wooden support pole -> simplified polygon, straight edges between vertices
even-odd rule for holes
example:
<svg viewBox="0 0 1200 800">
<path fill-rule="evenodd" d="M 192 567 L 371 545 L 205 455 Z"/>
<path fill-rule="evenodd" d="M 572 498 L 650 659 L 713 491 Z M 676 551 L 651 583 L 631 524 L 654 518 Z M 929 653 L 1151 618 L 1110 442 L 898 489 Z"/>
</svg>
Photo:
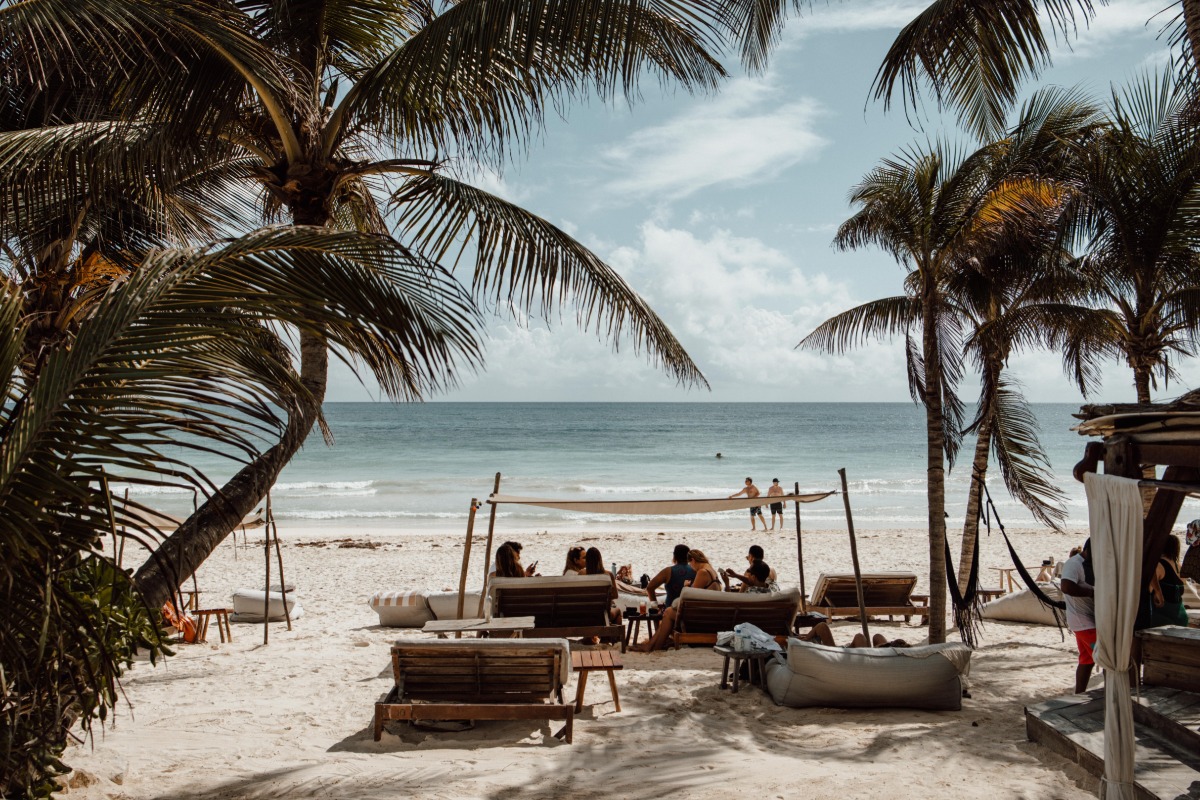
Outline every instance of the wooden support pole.
<svg viewBox="0 0 1200 800">
<path fill-rule="evenodd" d="M 290 610 L 288 606 L 287 589 L 284 574 L 280 543 L 278 533 L 277 525 L 272 514 L 267 521 L 267 528 L 273 533 L 274 547 L 278 565 L 282 600 L 287 628 L 291 632 L 292 626 L 290 615 Z"/>
<path fill-rule="evenodd" d="M 492 550 L 494 529 L 497 511 L 496 504 L 490 503 L 489 521 L 483 574 L 479 604 L 476 616 L 482 618 L 488 590 L 488 577 L 490 573 L 490 562 Z M 495 473 L 493 496 L 498 494 L 501 480 L 501 472 Z"/>
<path fill-rule="evenodd" d="M 804 563 L 803 559 L 800 503 L 797 499 L 795 503 L 796 531 L 797 551 L 799 573 L 799 582 L 801 593 L 801 613 L 807 613 L 807 596 L 805 582 Z M 799 496 L 799 484 L 795 481 L 794 488 L 794 494 Z"/>
<path fill-rule="evenodd" d="M 457 614 L 459 619 L 463 618 L 466 584 L 471 550 L 474 524 L 478 503 L 477 498 L 472 498 L 470 509 L 460 577 L 457 608 Z M 456 638 L 461 638 L 461 632 L 456 632 Z"/>
<path fill-rule="evenodd" d="M 870 638 L 861 573 L 857 551 L 855 530 L 853 524 L 845 469 L 841 467 L 838 471 L 841 481 L 843 497 L 850 542 L 851 554 L 856 586 L 856 590 L 863 635 L 869 645 Z"/>
<path fill-rule="evenodd" d="M 263 642 L 265 646 L 269 641 L 269 614 L 271 565 L 270 530 L 269 526 L 265 530 L 264 541 L 265 577 L 263 623 L 264 627 L 263 634 Z M 272 515 L 270 495 L 268 493 L 267 502 L 267 520 L 271 519 Z"/>
</svg>

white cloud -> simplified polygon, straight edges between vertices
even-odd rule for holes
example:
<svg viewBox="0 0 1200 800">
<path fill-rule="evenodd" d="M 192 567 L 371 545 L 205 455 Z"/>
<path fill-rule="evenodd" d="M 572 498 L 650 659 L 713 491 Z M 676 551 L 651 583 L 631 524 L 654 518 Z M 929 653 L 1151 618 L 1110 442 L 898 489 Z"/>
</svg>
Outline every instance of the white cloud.
<svg viewBox="0 0 1200 800">
<path fill-rule="evenodd" d="M 1054 63 L 1067 63 L 1076 59 L 1090 59 L 1104 56 L 1111 46 L 1130 37 L 1140 38 L 1147 42 L 1152 42 L 1163 26 L 1168 24 L 1174 15 L 1173 9 L 1160 14 L 1168 4 L 1160 0 L 1115 0 L 1107 5 L 1097 5 L 1095 17 L 1089 22 L 1079 21 L 1078 33 L 1065 42 L 1061 39 L 1052 44 Z M 1164 54 L 1168 50 L 1166 38 L 1160 40 Z M 1048 27 L 1045 34 L 1050 38 Z"/>
<path fill-rule="evenodd" d="M 769 78 L 741 78 L 731 81 L 716 99 L 700 102 L 667 122 L 639 130 L 600 153 L 605 167 L 619 174 L 606 184 L 610 194 L 680 198 L 715 185 L 743 185 L 770 179 L 801 161 L 812 157 L 828 143 L 814 128 L 823 111 L 812 98 L 786 99 L 781 88 Z"/>
<path fill-rule="evenodd" d="M 797 29 L 801 36 L 819 32 L 842 32 L 884 30 L 900 30 L 928 7 L 928 2 L 897 2 L 890 0 L 879 2 L 860 2 L 843 2 L 817 6 L 800 14 L 799 19 L 789 23 L 789 27 Z"/>
</svg>

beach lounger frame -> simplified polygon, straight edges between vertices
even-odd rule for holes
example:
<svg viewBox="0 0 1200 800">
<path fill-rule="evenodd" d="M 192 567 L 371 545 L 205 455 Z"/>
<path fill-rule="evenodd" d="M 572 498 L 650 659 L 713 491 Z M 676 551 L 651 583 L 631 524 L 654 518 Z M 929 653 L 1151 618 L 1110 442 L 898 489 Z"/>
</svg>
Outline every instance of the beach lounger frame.
<svg viewBox="0 0 1200 800">
<path fill-rule="evenodd" d="M 622 622 L 611 623 L 608 612 L 611 605 L 612 579 L 604 575 L 591 576 L 540 577 L 530 578 L 494 578 L 488 583 L 492 617 L 533 617 L 536 623 L 531 635 L 548 638 L 597 637 L 601 642 L 620 643 L 624 652 L 624 628 Z"/>
<path fill-rule="evenodd" d="M 913 592 L 917 583 L 917 576 L 910 572 L 879 572 L 861 574 L 867 616 L 888 616 L 890 620 L 897 616 L 902 616 L 906 622 L 914 616 L 925 618 L 929 613 L 928 606 L 915 604 Z M 854 575 L 850 573 L 821 573 L 813 589 L 812 598 L 808 604 L 808 610 L 824 614 L 831 619 L 835 617 L 858 617 L 860 612 Z M 916 596 L 926 600 L 928 596 Z"/>
<path fill-rule="evenodd" d="M 381 739 L 384 724 L 391 720 L 511 720 L 537 719 L 564 720 L 565 726 L 557 735 L 572 743 L 574 706 L 564 700 L 563 688 L 572 674 L 569 644 L 562 639 L 504 640 L 469 639 L 465 640 L 423 640 L 399 640 L 390 648 L 395 685 L 374 705 L 374 741 Z"/>
<path fill-rule="evenodd" d="M 680 596 L 672 641 L 676 649 L 686 644 L 712 645 L 716 643 L 717 633 L 732 630 L 738 623 L 751 623 L 777 639 L 781 644 L 785 644 L 800 605 L 800 592 L 796 589 L 768 594 L 721 592 L 709 590 L 685 588 Z"/>
</svg>

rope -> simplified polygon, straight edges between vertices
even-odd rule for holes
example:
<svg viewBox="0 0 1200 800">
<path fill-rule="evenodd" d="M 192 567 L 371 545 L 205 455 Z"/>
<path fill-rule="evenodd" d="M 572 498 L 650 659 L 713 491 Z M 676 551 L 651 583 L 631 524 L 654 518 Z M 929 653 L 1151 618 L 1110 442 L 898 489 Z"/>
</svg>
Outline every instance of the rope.
<svg viewBox="0 0 1200 800">
<path fill-rule="evenodd" d="M 976 527 L 971 570 L 965 591 L 960 592 L 948 541 L 945 546 L 945 555 L 947 566 L 947 582 L 955 613 L 955 623 L 964 642 L 974 649 L 982 632 L 981 602 L 978 597 L 979 543 L 979 526 Z M 986 485 L 980 474 L 976 470 L 971 479 L 979 483 L 983 495 L 979 510 L 979 520 L 991 535 L 993 517 L 999 531 L 1003 537 L 1015 568 L 1024 583 L 1043 605 L 1051 609 L 1061 636 L 1065 642 L 1065 602 L 1053 599 L 1046 594 L 1025 567 L 1012 544 Z"/>
</svg>

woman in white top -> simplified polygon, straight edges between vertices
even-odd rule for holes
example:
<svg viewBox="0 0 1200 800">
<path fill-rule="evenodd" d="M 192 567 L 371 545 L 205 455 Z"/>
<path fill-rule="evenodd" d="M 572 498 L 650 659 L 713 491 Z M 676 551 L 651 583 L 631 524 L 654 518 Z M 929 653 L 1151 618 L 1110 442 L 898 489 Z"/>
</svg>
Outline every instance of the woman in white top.
<svg viewBox="0 0 1200 800">
<path fill-rule="evenodd" d="M 586 566 L 585 548 L 581 546 L 572 546 L 568 551 L 563 572 L 563 576 L 570 575 L 581 575 L 585 574 Z"/>
</svg>

